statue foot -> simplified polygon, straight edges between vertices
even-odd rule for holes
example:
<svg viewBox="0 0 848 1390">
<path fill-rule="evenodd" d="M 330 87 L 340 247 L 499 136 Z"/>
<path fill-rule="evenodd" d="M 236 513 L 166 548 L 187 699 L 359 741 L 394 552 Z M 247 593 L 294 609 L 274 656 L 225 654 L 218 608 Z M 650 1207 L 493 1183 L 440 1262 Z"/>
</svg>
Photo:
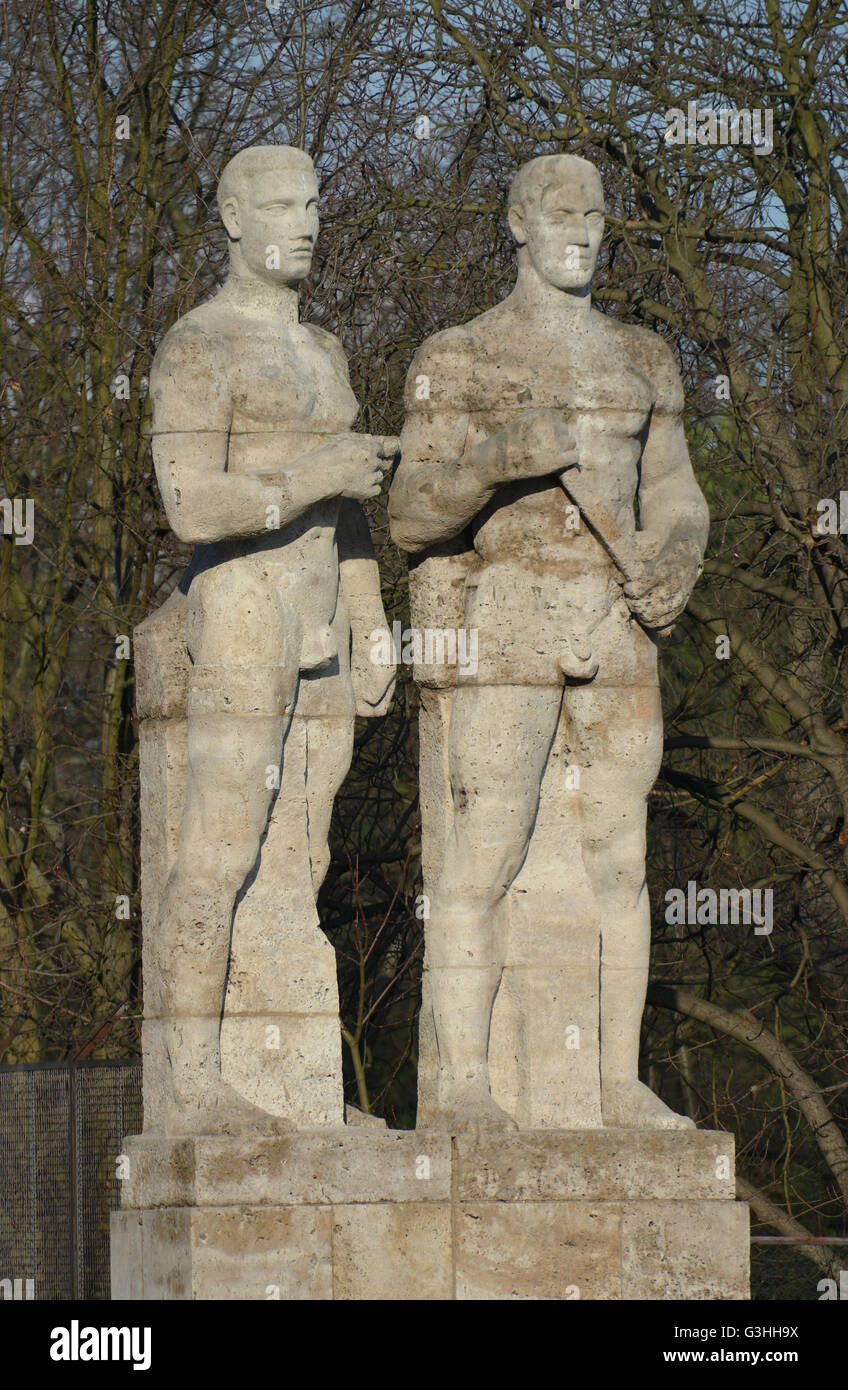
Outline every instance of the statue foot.
<svg viewBox="0 0 848 1390">
<path fill-rule="evenodd" d="M 646 1086 L 640 1082 L 636 1081 L 618 1085 L 608 1085 L 602 1089 L 602 1110 L 603 1122 L 606 1127 L 676 1129 L 695 1129 L 695 1124 L 691 1119 L 677 1114 L 671 1110 Z"/>
<path fill-rule="evenodd" d="M 370 1128 L 369 1129 L 387 1131 L 387 1123 L 386 1119 L 363 1111 L 349 1102 L 344 1106 L 344 1118 L 346 1126 Z"/>
<path fill-rule="evenodd" d="M 171 1101 L 166 1112 L 163 1125 L 166 1132 L 173 1135 L 240 1135 L 244 1133 L 278 1135 L 294 1132 L 295 1127 L 290 1120 L 272 1115 L 247 1101 L 225 1082 L 221 1081 L 204 1089 L 187 1103 Z"/>
<path fill-rule="evenodd" d="M 489 1096 L 469 1095 L 443 1105 L 436 1127 L 452 1133 L 466 1133 L 479 1134 L 513 1131 L 518 1129 L 516 1122 Z"/>
</svg>

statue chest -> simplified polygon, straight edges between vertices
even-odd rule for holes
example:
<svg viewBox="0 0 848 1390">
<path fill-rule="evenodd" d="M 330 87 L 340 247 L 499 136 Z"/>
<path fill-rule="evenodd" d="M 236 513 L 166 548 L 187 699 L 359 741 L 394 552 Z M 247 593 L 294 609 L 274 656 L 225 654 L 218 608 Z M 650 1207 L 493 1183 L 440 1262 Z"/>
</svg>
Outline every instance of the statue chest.
<svg viewBox="0 0 848 1390">
<path fill-rule="evenodd" d="M 283 336 L 268 331 L 245 334 L 233 343 L 229 382 L 233 413 L 231 429 L 233 434 L 289 432 L 320 433 L 338 433 L 350 430 L 358 412 L 357 401 L 333 354 L 306 328 L 300 327 L 295 334 Z"/>
<path fill-rule="evenodd" d="M 650 382 L 617 346 L 611 343 L 584 343 L 580 346 L 559 347 L 555 353 L 530 352 L 520 360 L 506 357 L 499 372 L 500 399 L 488 409 L 471 411 L 467 448 L 485 439 L 523 411 L 539 408 L 556 409 L 570 427 L 579 454 L 581 496 L 588 502 L 601 503 L 625 530 L 633 530 L 633 504 L 638 485 L 638 467 L 654 397 Z M 555 474 L 511 483 L 501 487 L 475 522 L 475 541 L 479 553 L 489 560 L 506 554 L 539 556 L 567 548 L 572 555 L 585 547 L 588 561 L 597 548 L 594 540 L 575 529 L 574 511 Z"/>
<path fill-rule="evenodd" d="M 603 433 L 611 428 L 625 436 L 638 436 L 648 418 L 654 399 L 651 383 L 615 338 L 593 334 L 585 338 L 516 344 L 513 349 L 486 363 L 485 369 L 476 371 L 469 383 L 468 405 L 473 416 L 498 418 L 498 426 L 521 411 L 536 408 L 554 408 L 562 411 L 565 417 L 597 418 L 597 429 Z"/>
</svg>

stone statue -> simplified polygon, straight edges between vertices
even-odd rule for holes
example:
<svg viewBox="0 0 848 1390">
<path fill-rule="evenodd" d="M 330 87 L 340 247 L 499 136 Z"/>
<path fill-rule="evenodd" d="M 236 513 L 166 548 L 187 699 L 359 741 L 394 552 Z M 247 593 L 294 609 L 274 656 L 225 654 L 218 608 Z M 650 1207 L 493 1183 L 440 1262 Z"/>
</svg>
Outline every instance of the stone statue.
<svg viewBox="0 0 848 1390">
<path fill-rule="evenodd" d="M 514 292 L 487 313 L 430 338 L 416 354 L 409 375 L 401 461 L 392 485 L 389 510 L 393 539 L 410 554 L 413 626 L 478 630 L 479 658 L 475 672 L 421 664 L 421 767 L 425 894 L 429 898 L 418 1123 L 460 1128 L 689 1127 L 692 1121 L 675 1115 L 637 1078 L 639 1039 L 649 965 L 650 911 L 645 881 L 646 799 L 660 766 L 663 731 L 655 639 L 681 614 L 701 569 L 709 514 L 690 464 L 682 423 L 683 391 L 672 353 L 658 335 L 604 316 L 591 307 L 590 285 L 604 229 L 604 196 L 598 171 L 581 157 L 544 155 L 520 168 L 509 193 L 509 225 L 519 251 Z"/>
<path fill-rule="evenodd" d="M 318 225 L 318 187 L 310 156 L 295 147 L 257 146 L 238 153 L 225 167 L 218 186 L 218 207 L 229 239 L 230 275 L 217 295 L 176 322 L 159 346 L 151 376 L 154 464 L 169 523 L 180 539 L 196 546 L 190 567 L 171 599 L 138 630 L 139 714 L 142 719 L 145 1123 L 173 1135 L 279 1128 L 272 1115 L 300 1125 L 343 1123 L 335 954 L 318 925 L 314 902 L 328 865 L 327 837 L 335 794 L 350 765 L 355 714 L 382 715 L 391 697 L 394 670 L 370 662 L 371 633 L 386 626 L 368 527 L 359 500 L 376 496 L 397 441 L 350 432 L 358 411 L 341 345 L 331 334 L 298 319 L 298 285 L 310 269 Z"/>
<path fill-rule="evenodd" d="M 315 914 L 332 801 L 350 760 L 353 715 L 384 710 L 393 672 L 371 655 L 391 647 L 360 498 L 373 496 L 396 442 L 349 434 L 357 410 L 337 341 L 297 321 L 296 286 L 308 270 L 317 226 L 313 167 L 297 149 L 246 150 L 223 171 L 218 201 L 231 243 L 231 276 L 216 298 L 179 321 L 161 344 L 152 377 L 155 464 L 171 525 L 198 549 L 181 585 L 135 633 L 135 663 L 141 748 L 145 1133 L 122 1140 L 121 1209 L 111 1214 L 113 1300 L 724 1299 L 748 1296 L 749 1213 L 736 1197 L 730 1133 L 662 1131 L 683 1123 L 636 1081 L 638 1041 L 648 958 L 649 915 L 644 880 L 645 799 L 659 765 L 661 734 L 655 638 L 681 611 L 699 569 L 707 521 L 680 427 L 681 387 L 671 354 L 658 337 L 594 313 L 588 291 L 604 223 L 598 174 L 579 158 L 538 158 L 521 170 L 512 188 L 510 222 L 519 247 L 519 285 L 502 306 L 425 344 L 411 368 L 403 457 L 390 494 L 394 537 L 411 552 L 412 651 L 419 680 L 426 956 L 420 1035 L 418 1129 L 401 1132 L 343 1108 L 335 956 Z"/>
</svg>

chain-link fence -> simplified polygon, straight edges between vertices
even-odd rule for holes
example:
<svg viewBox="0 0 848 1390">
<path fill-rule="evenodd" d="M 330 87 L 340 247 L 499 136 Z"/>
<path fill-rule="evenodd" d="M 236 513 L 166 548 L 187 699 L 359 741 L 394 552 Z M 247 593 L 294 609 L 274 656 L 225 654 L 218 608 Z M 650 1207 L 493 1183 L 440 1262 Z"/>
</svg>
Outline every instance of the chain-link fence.
<svg viewBox="0 0 848 1390">
<path fill-rule="evenodd" d="M 109 1212 L 118 1205 L 121 1190 L 115 1168 L 123 1137 L 142 1130 L 141 1070 L 140 1059 L 127 1061 L 0 1067 L 0 1282 L 0 1291 L 5 1296 L 42 1299 L 109 1299 Z"/>
</svg>

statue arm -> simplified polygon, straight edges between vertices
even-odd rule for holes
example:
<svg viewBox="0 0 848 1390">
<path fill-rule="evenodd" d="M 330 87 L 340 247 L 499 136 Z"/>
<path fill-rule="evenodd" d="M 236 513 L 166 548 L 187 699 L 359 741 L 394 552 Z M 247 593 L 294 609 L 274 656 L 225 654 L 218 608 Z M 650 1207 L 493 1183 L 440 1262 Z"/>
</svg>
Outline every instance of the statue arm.
<svg viewBox="0 0 848 1390">
<path fill-rule="evenodd" d="M 164 338 L 153 365 L 150 384 L 153 403 L 152 439 L 155 470 L 169 525 L 183 542 L 197 544 L 259 535 L 268 530 L 281 529 L 302 515 L 310 506 L 328 496 L 328 470 L 319 466 L 315 457 L 306 454 L 273 474 L 227 473 L 231 405 L 226 346 L 199 329 L 181 322 Z"/>
<path fill-rule="evenodd" d="M 483 440 L 467 448 L 471 415 L 459 392 L 474 369 L 467 345 L 458 347 L 449 335 L 437 335 L 413 358 L 406 384 L 406 417 L 401 437 L 401 462 L 395 474 L 389 498 L 389 520 L 392 539 L 402 549 L 414 554 L 459 537 L 503 485 L 514 480 L 556 475 L 578 459 L 573 439 L 557 410 L 535 408 L 521 411 Z M 424 401 L 418 399 L 418 388 L 423 381 L 429 393 Z"/>
<path fill-rule="evenodd" d="M 378 568 L 365 511 L 356 500 L 344 499 L 341 505 L 338 527 L 338 547 L 341 590 L 349 612 L 351 629 L 351 673 L 356 699 L 356 713 L 368 718 L 386 713 L 394 688 L 396 663 L 385 664 L 374 660 L 380 633 L 388 634 L 387 642 L 378 646 L 391 648 L 390 630 L 383 605 Z"/>
<path fill-rule="evenodd" d="M 468 415 L 454 412 L 428 416 L 417 412 L 407 416 L 401 435 L 401 462 L 394 476 L 389 498 L 389 522 L 392 539 L 399 548 L 413 553 L 456 537 L 487 504 L 497 485 L 487 481 L 475 466 L 477 449 L 463 453 L 469 420 Z"/>
<path fill-rule="evenodd" d="M 390 532 L 394 543 L 412 554 L 457 537 L 488 502 L 503 478 L 497 476 L 490 457 L 494 449 L 490 441 L 465 451 L 471 415 L 456 394 L 456 386 L 468 375 L 465 354 L 451 334 L 437 334 L 417 351 L 407 374 L 405 393 L 405 419 L 401 437 L 401 461 L 393 479 L 388 505 Z M 423 400 L 418 394 L 423 383 L 427 393 Z"/>
<path fill-rule="evenodd" d="M 700 573 L 709 531 L 709 510 L 692 468 L 683 426 L 683 390 L 676 364 L 668 347 L 651 334 L 649 363 L 656 398 L 641 461 L 638 497 L 640 528 L 634 538 L 634 554 L 630 581 L 623 587 L 632 611 L 648 628 L 667 631 L 684 609 Z"/>
<path fill-rule="evenodd" d="M 642 532 L 654 542 L 658 551 L 669 545 L 683 544 L 701 562 L 706 547 L 709 530 L 709 509 L 694 474 L 689 456 L 681 415 L 677 413 L 656 412 L 652 418 L 642 460 L 639 493 L 639 511 Z"/>
<path fill-rule="evenodd" d="M 228 434 L 221 432 L 184 432 L 153 435 L 153 446 L 155 470 L 169 524 L 181 541 L 194 544 L 209 543 L 233 538 L 254 536 L 285 527 L 326 495 L 326 480 L 320 468 L 303 467 L 299 459 L 282 471 L 265 477 L 227 473 Z"/>
</svg>

